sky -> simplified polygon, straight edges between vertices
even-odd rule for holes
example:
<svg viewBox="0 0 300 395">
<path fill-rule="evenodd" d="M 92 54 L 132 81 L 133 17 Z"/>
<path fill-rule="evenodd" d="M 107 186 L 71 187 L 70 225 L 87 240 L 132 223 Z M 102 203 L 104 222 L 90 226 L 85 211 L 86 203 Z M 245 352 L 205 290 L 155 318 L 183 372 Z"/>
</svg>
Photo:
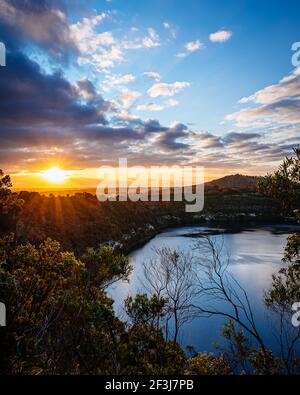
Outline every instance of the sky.
<svg viewBox="0 0 300 395">
<path fill-rule="evenodd" d="M 88 1 L 32 0 L 0 0 L 0 41 L 6 45 L 6 66 L 0 68 L 0 168 L 11 175 L 16 188 L 47 187 L 48 182 L 42 175 L 47 169 L 57 166 L 67 171 L 63 187 L 85 187 L 94 185 L 96 170 L 101 165 L 117 166 L 119 158 L 127 158 L 129 165 L 177 165 L 204 166 L 207 180 L 231 174 L 263 175 L 274 170 L 286 155 L 290 155 L 293 147 L 299 145 L 300 129 L 300 68 L 292 64 L 292 44 L 300 41 L 300 1 L 208 0 L 92 0 Z"/>
</svg>

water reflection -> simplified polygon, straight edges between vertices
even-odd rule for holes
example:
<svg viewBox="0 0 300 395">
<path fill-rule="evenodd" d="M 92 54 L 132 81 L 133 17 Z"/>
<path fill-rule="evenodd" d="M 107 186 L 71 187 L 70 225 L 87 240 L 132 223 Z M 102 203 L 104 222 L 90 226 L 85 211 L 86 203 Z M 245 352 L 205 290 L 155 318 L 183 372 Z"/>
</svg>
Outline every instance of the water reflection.
<svg viewBox="0 0 300 395">
<path fill-rule="evenodd" d="M 203 227 L 187 227 L 170 230 L 157 236 L 143 247 L 130 254 L 130 259 L 134 269 L 129 283 L 123 282 L 119 283 L 109 290 L 109 294 L 115 301 L 115 309 L 119 315 L 124 317 L 123 302 L 128 295 L 134 295 L 138 293 L 145 293 L 143 269 L 143 263 L 153 257 L 154 249 L 165 247 L 187 251 L 193 251 L 196 241 L 200 234 L 210 234 L 216 243 L 224 242 L 224 254 L 230 254 L 230 263 L 229 270 L 247 292 L 256 318 L 257 327 L 261 331 L 268 346 L 272 349 L 276 349 L 276 343 L 272 331 L 273 323 L 267 318 L 266 311 L 262 301 L 265 291 L 270 287 L 272 273 L 277 272 L 283 265 L 281 261 L 288 234 L 293 231 L 289 227 L 266 227 L 254 229 L 245 229 L 238 232 L 229 230 Z M 214 351 L 213 343 L 217 342 L 222 343 L 221 331 L 225 318 L 219 317 L 211 318 L 198 318 L 182 327 L 180 341 L 183 347 L 191 345 L 198 351 Z"/>
</svg>

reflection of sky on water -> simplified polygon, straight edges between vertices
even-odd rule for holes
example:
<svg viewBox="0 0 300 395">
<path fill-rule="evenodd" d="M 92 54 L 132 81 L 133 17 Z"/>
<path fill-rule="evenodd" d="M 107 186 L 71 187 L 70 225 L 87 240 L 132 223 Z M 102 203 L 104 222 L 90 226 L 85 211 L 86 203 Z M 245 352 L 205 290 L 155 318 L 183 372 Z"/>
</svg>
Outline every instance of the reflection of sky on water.
<svg viewBox="0 0 300 395">
<path fill-rule="evenodd" d="M 248 293 L 255 315 L 258 328 L 261 330 L 270 349 L 275 347 L 274 339 L 271 333 L 272 322 L 266 316 L 266 312 L 262 300 L 264 294 L 271 284 L 271 276 L 283 265 L 281 261 L 288 234 L 288 228 L 281 228 L 282 231 L 276 232 L 270 227 L 246 230 L 238 233 L 228 233 L 211 236 L 217 243 L 224 242 L 224 256 L 230 254 L 230 263 L 229 270 Z M 154 253 L 154 249 L 166 247 L 192 252 L 195 244 L 195 237 L 201 232 L 216 229 L 204 227 L 186 227 L 167 231 L 157 236 L 143 247 L 132 253 L 130 259 L 134 269 L 131 275 L 129 284 L 123 282 L 116 285 L 108 292 L 115 301 L 115 309 L 120 316 L 124 315 L 122 307 L 124 299 L 129 295 L 134 295 L 140 292 L 146 293 L 143 284 L 143 262 L 147 262 Z M 223 317 L 215 317 L 211 318 L 199 318 L 185 325 L 182 330 L 181 341 L 183 346 L 191 345 L 200 351 L 213 351 L 213 343 L 222 341 L 220 335 L 224 321 Z"/>
</svg>

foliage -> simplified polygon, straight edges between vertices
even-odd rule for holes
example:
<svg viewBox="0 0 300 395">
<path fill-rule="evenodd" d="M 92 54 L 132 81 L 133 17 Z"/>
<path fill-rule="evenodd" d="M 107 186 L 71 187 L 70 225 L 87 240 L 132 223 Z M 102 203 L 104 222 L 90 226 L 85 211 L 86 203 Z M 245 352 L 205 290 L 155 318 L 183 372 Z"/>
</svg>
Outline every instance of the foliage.
<svg viewBox="0 0 300 395">
<path fill-rule="evenodd" d="M 255 221 L 270 219 L 274 220 L 276 209 L 274 202 L 271 198 L 262 196 L 252 191 L 219 189 L 214 191 L 207 187 L 205 191 L 205 209 L 201 214 L 185 213 L 185 202 L 99 202 L 94 194 L 86 193 L 79 193 L 63 196 L 45 195 L 35 192 L 21 192 L 16 196 L 24 202 L 23 209 L 14 218 L 6 217 L 12 222 L 10 230 L 15 232 L 17 239 L 21 242 L 30 241 L 33 245 L 38 245 L 48 237 L 59 241 L 63 249 L 67 251 L 72 251 L 79 257 L 90 247 L 98 248 L 99 245 L 108 244 L 114 244 L 125 253 L 148 240 L 165 227 L 203 222 L 207 219 L 227 223 L 245 223 L 250 219 Z M 0 233 L 2 226 L 0 222 Z"/>
<path fill-rule="evenodd" d="M 65 374 L 86 373 L 94 371 L 96 367 L 102 371 L 110 368 L 111 357 L 110 352 L 113 347 L 113 332 L 120 329 L 120 324 L 114 316 L 112 302 L 98 286 L 97 280 L 90 277 L 88 268 L 71 253 L 62 252 L 59 243 L 48 239 L 37 248 L 29 244 L 17 246 L 7 255 L 5 251 L 6 246 L 1 243 L 1 256 L 7 256 L 1 263 L 0 279 L 2 286 L 2 300 L 8 307 L 8 322 L 7 333 L 10 337 L 9 342 L 11 346 L 6 368 L 11 373 L 58 373 Z M 1 356 L 7 354 L 7 340 L 3 339 Z"/>
<path fill-rule="evenodd" d="M 158 296 L 154 294 L 150 300 L 146 294 L 136 295 L 134 298 L 130 296 L 125 300 L 125 310 L 133 325 L 148 325 L 153 328 L 159 329 L 159 325 L 160 319 L 166 315 L 166 305 L 168 301 L 166 298 Z"/>
<path fill-rule="evenodd" d="M 185 365 L 185 355 L 176 342 L 165 340 L 160 329 L 149 325 L 148 318 L 161 315 L 165 302 L 164 298 L 147 300 L 142 296 L 134 301 L 128 301 L 128 309 L 137 320 L 130 329 L 114 315 L 113 302 L 105 292 L 106 288 L 117 280 L 127 280 L 131 270 L 128 258 L 109 247 L 88 248 L 79 261 L 72 252 L 63 251 L 59 242 L 47 238 L 38 246 L 28 242 L 19 243 L 13 233 L 0 238 L 0 299 L 7 307 L 7 327 L 0 329 L 0 372 L 10 374 L 122 374 L 134 373 L 169 374 L 182 373 Z M 0 208 L 7 209 L 12 195 L 10 189 L 10 179 L 7 175 L 0 182 Z M 144 315 L 148 319 L 140 319 Z"/>
<path fill-rule="evenodd" d="M 287 244 L 283 261 L 287 265 L 280 270 L 279 273 L 272 276 L 272 285 L 265 297 L 265 302 L 268 308 L 277 314 L 280 325 L 280 340 L 282 352 L 282 357 L 285 363 L 285 367 L 288 373 L 299 372 L 299 358 L 297 355 L 297 348 L 300 338 L 300 328 L 292 328 L 291 321 L 292 307 L 293 303 L 300 301 L 300 236 L 298 232 L 288 238 Z M 300 149 L 294 149 L 295 155 L 290 158 L 286 158 L 279 170 L 272 175 L 267 176 L 259 187 L 262 192 L 278 199 L 285 213 L 293 213 L 299 222 L 300 219 L 299 211 L 300 205 Z"/>
<path fill-rule="evenodd" d="M 233 373 L 232 368 L 228 364 L 225 359 L 224 354 L 218 357 L 213 354 L 201 353 L 192 358 L 188 362 L 188 368 L 186 373 L 189 375 L 232 375 Z"/>
<path fill-rule="evenodd" d="M 286 213 L 291 214 L 295 210 L 300 209 L 300 149 L 294 149 L 295 157 L 286 158 L 283 163 L 274 174 L 266 176 L 263 180 L 258 183 L 258 190 L 265 195 L 277 199 Z"/>
<path fill-rule="evenodd" d="M 10 374 L 159 374 L 224 375 L 240 373 L 275 374 L 299 372 L 299 362 L 294 347 L 300 335 L 299 331 L 287 345 L 287 354 L 277 358 L 265 346 L 256 327 L 247 295 L 243 289 L 237 295 L 228 285 L 224 276 L 226 270 L 219 258 L 218 250 L 213 249 L 213 266 L 206 260 L 200 264 L 209 281 L 195 287 L 194 261 L 192 256 L 165 249 L 157 251 L 157 258 L 144 269 L 153 296 L 144 294 L 126 298 L 125 305 L 128 322 L 121 321 L 114 313 L 113 302 L 106 294 L 107 287 L 120 280 L 126 281 L 132 270 L 128 258 L 111 247 L 99 247 L 99 242 L 115 239 L 128 240 L 128 230 L 154 222 L 158 228 L 163 224 L 162 215 L 171 218 L 182 214 L 183 207 L 175 204 L 157 205 L 125 205 L 121 202 L 116 205 L 99 204 L 91 194 L 82 194 L 72 197 L 59 198 L 23 193 L 18 196 L 12 193 L 10 178 L 0 171 L 0 215 L 2 236 L 0 240 L 0 301 L 6 303 L 8 315 L 6 328 L 0 328 L 0 372 Z M 200 314 L 223 315 L 233 319 L 224 327 L 223 334 L 227 342 L 227 348 L 219 355 L 200 353 L 188 359 L 176 340 L 181 325 L 194 318 L 195 308 Z M 299 300 L 300 278 L 299 247 L 299 235 L 295 234 L 289 238 L 284 261 L 291 265 L 282 269 L 278 275 L 274 275 L 272 287 L 266 296 L 267 306 L 280 314 L 280 322 L 285 323 L 284 318 L 292 302 Z M 260 182 L 258 190 L 270 198 L 281 199 L 284 213 L 294 212 L 299 217 L 299 166 L 300 151 L 296 150 L 296 158 L 287 158 L 279 171 Z M 233 308 L 233 314 L 210 310 L 192 303 L 194 296 L 208 293 L 212 297 L 225 298 Z M 218 191 L 209 197 L 209 205 L 222 202 L 240 198 L 235 190 L 227 193 Z M 258 348 L 253 346 L 242 330 L 236 330 L 235 324 L 250 334 L 259 344 Z M 171 337 L 168 329 L 169 321 L 174 322 L 175 332 Z M 97 240 L 98 245 L 86 249 L 92 239 Z M 63 244 L 48 237 L 48 235 L 59 238 Z M 244 315 L 249 318 L 246 322 L 240 318 Z M 66 251 L 67 246 L 76 253 Z M 132 230 L 132 235 L 141 236 Z M 8 231 L 16 231 L 16 236 Z M 206 257 L 202 250 L 202 260 Z"/>
<path fill-rule="evenodd" d="M 290 265 L 281 269 L 278 274 L 273 275 L 273 282 L 272 287 L 266 295 L 266 303 L 269 308 L 277 309 L 286 309 L 287 307 L 300 300 L 300 234 L 296 233 L 289 237 L 285 251 L 284 262 Z M 300 149 L 295 149 L 295 156 L 290 158 L 286 158 L 279 170 L 272 175 L 267 176 L 262 182 L 259 187 L 262 192 L 268 195 L 272 195 L 280 201 L 283 209 L 294 213 L 296 218 L 300 219 L 299 215 L 300 201 Z"/>
<path fill-rule="evenodd" d="M 0 298 L 9 307 L 8 326 L 1 334 L 0 345 L 0 369 L 1 373 L 26 374 L 117 374 L 121 373 L 168 374 L 182 373 L 185 365 L 185 355 L 178 345 L 172 341 L 166 342 L 161 331 L 148 324 L 147 319 L 141 319 L 144 323 L 136 322 L 127 330 L 125 324 L 115 317 L 112 306 L 113 302 L 104 291 L 110 275 L 114 282 L 119 278 L 125 278 L 128 271 L 127 258 L 117 255 L 107 248 L 101 249 L 94 255 L 89 251 L 85 256 L 87 264 L 76 259 L 73 253 L 63 252 L 58 242 L 48 239 L 37 248 L 29 243 L 15 246 L 14 238 L 10 236 L 0 241 L 1 264 L 0 269 Z M 128 306 L 134 317 L 142 317 L 140 313 L 135 314 L 134 311 L 146 310 L 145 316 L 160 314 L 165 302 L 154 297 L 150 300 L 140 297 L 136 301 L 128 302 Z M 114 268 L 111 272 L 107 272 L 108 258 Z"/>
<path fill-rule="evenodd" d="M 157 374 L 162 375 L 166 374 L 170 375 L 183 374 L 186 362 L 186 358 L 184 352 L 176 342 L 165 340 L 161 330 L 157 330 L 148 325 L 134 325 L 129 329 L 126 344 L 126 358 L 124 362 L 126 368 L 124 372 L 136 375 L 150 375 Z"/>
<path fill-rule="evenodd" d="M 19 213 L 24 202 L 16 196 L 18 195 L 12 193 L 11 189 L 12 185 L 11 180 L 9 175 L 5 175 L 3 171 L 0 168 L 0 233 L 9 231 L 14 230 L 14 226 L 16 219 L 17 214 Z"/>
<path fill-rule="evenodd" d="M 287 373 L 284 365 L 284 361 L 279 358 L 275 357 L 271 350 L 267 350 L 267 356 L 260 350 L 255 350 L 252 355 L 250 361 L 252 365 L 254 374 L 259 375 L 283 375 Z M 269 368 L 266 371 L 266 365 Z"/>
<path fill-rule="evenodd" d="M 91 280 L 97 283 L 98 286 L 102 289 L 104 289 L 116 282 L 120 280 L 127 280 L 132 270 L 127 257 L 121 254 L 115 253 L 113 249 L 109 246 L 105 246 L 101 248 L 88 248 L 86 252 L 82 256 L 81 260 L 87 268 Z"/>
</svg>

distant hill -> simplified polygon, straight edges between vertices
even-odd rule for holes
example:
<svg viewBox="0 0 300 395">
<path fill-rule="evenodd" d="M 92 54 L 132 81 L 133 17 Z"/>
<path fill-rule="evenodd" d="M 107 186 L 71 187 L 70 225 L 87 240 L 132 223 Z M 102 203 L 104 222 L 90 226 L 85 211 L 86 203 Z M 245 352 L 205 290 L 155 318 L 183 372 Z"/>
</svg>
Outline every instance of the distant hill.
<svg viewBox="0 0 300 395">
<path fill-rule="evenodd" d="M 237 174 L 235 175 L 231 175 L 206 183 L 205 186 L 206 188 L 219 189 L 233 188 L 234 189 L 255 189 L 255 188 L 257 184 L 262 178 L 263 177 L 252 176 L 248 176 Z"/>
</svg>

